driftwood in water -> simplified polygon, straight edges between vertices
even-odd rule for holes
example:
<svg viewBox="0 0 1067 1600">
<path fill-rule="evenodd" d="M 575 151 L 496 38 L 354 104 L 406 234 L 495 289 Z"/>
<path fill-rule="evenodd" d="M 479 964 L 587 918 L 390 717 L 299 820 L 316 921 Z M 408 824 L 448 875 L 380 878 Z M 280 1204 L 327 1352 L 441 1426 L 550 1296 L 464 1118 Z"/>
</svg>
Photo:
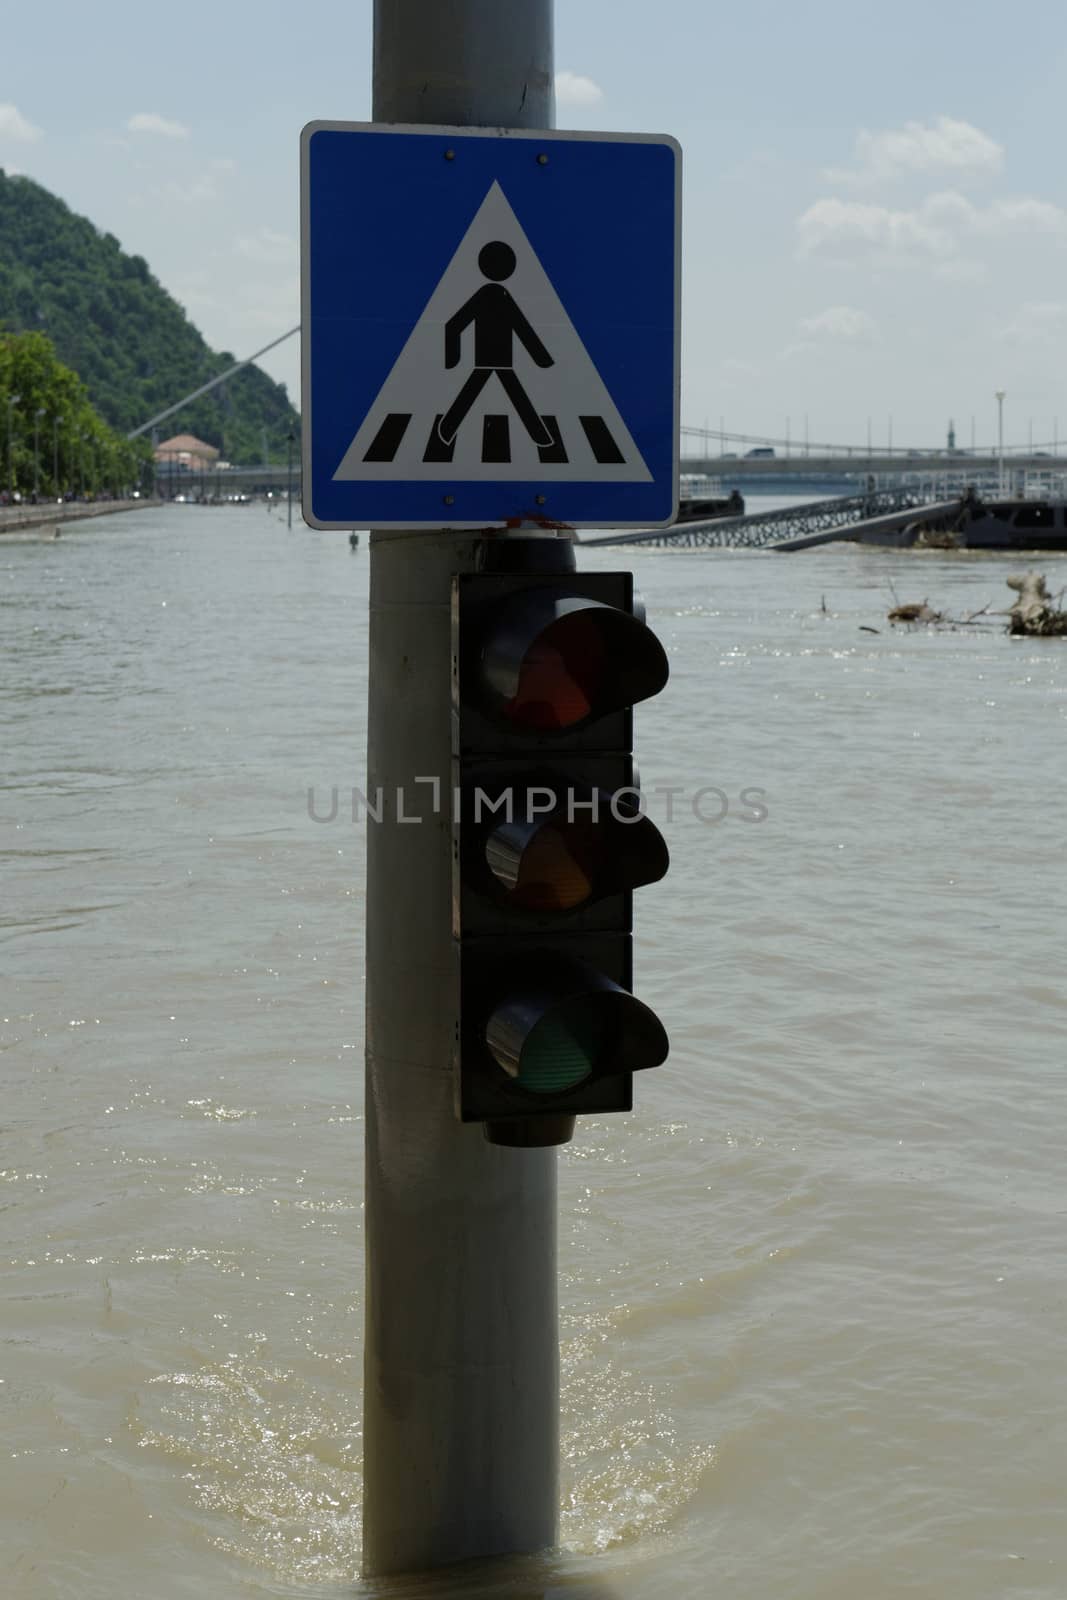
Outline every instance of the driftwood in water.
<svg viewBox="0 0 1067 1600">
<path fill-rule="evenodd" d="M 921 603 L 909 603 L 899 604 L 887 614 L 887 620 L 893 622 L 929 624 L 944 621 L 943 615 L 933 610 L 925 600 Z"/>
<path fill-rule="evenodd" d="M 1067 613 L 1056 610 L 1043 575 L 1032 571 L 1007 578 L 1008 586 L 1019 593 L 1019 598 L 1010 609 L 1009 632 L 1014 635 L 1041 636 L 1054 636 L 1067 635 Z"/>
<path fill-rule="evenodd" d="M 960 548 L 960 542 L 956 532 L 951 529 L 922 526 L 917 531 L 914 547 L 920 549 L 955 550 Z"/>
</svg>

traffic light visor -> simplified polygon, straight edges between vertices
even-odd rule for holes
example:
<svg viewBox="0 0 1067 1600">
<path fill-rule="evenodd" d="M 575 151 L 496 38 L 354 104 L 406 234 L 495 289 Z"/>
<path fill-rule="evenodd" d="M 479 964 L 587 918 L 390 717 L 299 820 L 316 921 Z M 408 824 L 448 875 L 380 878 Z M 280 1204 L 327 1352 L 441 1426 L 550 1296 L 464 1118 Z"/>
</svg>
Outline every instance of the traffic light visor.
<svg viewBox="0 0 1067 1600">
<path fill-rule="evenodd" d="M 558 809 L 543 818 L 500 823 L 487 837 L 484 858 L 507 905 L 529 912 L 568 912 L 610 894 L 626 891 L 663 878 L 669 863 L 667 848 L 656 826 L 630 806 L 602 791 L 596 796 L 597 820 L 568 812 L 568 802 L 576 800 L 575 791 L 560 792 Z M 581 794 L 577 802 L 584 807 L 591 803 Z"/>
<path fill-rule="evenodd" d="M 660 1065 L 668 1054 L 668 1041 L 661 1023 L 651 1010 L 599 972 L 568 958 L 557 958 L 516 986 L 514 992 L 491 1012 L 486 1028 L 486 1042 L 497 1065 L 520 1087 L 532 1095 L 557 1095 L 595 1076 L 625 1073 Z"/>
<path fill-rule="evenodd" d="M 496 616 L 482 653 L 484 680 L 497 712 L 512 726 L 538 732 L 565 731 L 659 693 L 668 679 L 668 665 L 661 643 L 643 622 L 628 613 L 586 597 L 534 590 L 517 595 Z"/>
</svg>

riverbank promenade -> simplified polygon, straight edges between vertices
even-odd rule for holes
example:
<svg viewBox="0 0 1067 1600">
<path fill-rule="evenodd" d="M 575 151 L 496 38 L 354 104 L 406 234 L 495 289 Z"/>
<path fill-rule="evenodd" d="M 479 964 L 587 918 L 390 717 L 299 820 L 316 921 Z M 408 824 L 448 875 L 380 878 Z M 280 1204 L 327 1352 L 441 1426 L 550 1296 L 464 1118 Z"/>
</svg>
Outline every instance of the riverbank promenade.
<svg viewBox="0 0 1067 1600">
<path fill-rule="evenodd" d="M 46 528 L 50 526 L 138 509 L 159 504 L 157 500 L 140 498 L 90 501 L 85 502 L 71 501 L 0 506 L 0 534 Z"/>
</svg>

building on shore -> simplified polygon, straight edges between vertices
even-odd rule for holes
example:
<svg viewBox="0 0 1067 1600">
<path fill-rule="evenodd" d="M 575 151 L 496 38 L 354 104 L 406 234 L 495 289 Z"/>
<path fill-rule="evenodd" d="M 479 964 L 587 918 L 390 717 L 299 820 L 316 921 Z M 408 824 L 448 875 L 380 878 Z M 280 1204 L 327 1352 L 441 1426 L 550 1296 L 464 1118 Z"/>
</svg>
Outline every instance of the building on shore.
<svg viewBox="0 0 1067 1600">
<path fill-rule="evenodd" d="M 190 434 L 179 434 L 156 445 L 153 451 L 155 462 L 171 471 L 185 469 L 191 472 L 201 472 L 212 469 L 219 463 L 220 450 Z"/>
</svg>

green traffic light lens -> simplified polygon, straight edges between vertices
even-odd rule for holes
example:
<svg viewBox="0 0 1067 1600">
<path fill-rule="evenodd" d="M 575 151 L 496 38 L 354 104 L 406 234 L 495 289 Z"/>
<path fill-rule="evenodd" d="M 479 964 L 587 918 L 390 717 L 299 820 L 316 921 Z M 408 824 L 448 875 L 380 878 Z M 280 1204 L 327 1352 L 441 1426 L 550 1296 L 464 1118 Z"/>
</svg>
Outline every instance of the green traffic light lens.
<svg viewBox="0 0 1067 1600">
<path fill-rule="evenodd" d="M 571 1015 L 551 1013 L 534 1026 L 521 1050 L 516 1081 L 527 1091 L 537 1094 L 556 1094 L 574 1087 L 589 1077 L 604 1046 L 603 1027 L 587 1012 L 575 1010 Z"/>
</svg>

